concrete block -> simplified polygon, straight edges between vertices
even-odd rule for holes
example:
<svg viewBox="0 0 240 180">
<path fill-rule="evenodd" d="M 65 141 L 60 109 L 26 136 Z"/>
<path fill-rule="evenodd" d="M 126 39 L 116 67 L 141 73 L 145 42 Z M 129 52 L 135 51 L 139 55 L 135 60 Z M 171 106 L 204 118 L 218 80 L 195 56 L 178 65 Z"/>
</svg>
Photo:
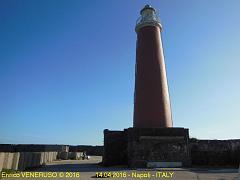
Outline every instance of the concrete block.
<svg viewBox="0 0 240 180">
<path fill-rule="evenodd" d="M 74 159 L 74 152 L 69 152 L 68 155 L 69 160 L 70 159 Z"/>
<path fill-rule="evenodd" d="M 18 166 L 19 162 L 20 154 L 19 152 L 15 152 L 17 153 L 13 153 L 13 157 L 12 168 L 10 169 L 17 170 L 18 170 Z"/>
<path fill-rule="evenodd" d="M 50 162 L 54 161 L 53 160 L 53 152 L 50 152 Z"/>
<path fill-rule="evenodd" d="M 32 167 L 36 167 L 36 160 L 37 154 L 38 153 L 34 152 L 32 153 L 31 166 Z"/>
<path fill-rule="evenodd" d="M 44 158 L 43 162 L 45 165 L 48 161 L 48 152 L 44 152 Z"/>
<path fill-rule="evenodd" d="M 52 152 L 49 152 L 49 162 L 52 162 Z"/>
<path fill-rule="evenodd" d="M 27 164 L 29 156 L 28 157 L 28 152 L 24 152 L 24 156 L 23 163 L 24 171 L 27 167 Z"/>
<path fill-rule="evenodd" d="M 46 164 L 47 163 L 46 158 L 46 152 L 43 152 L 43 164 Z"/>
<path fill-rule="evenodd" d="M 61 159 L 60 155 L 61 157 L 61 152 L 57 152 L 57 159 L 60 160 Z"/>
<path fill-rule="evenodd" d="M 65 152 L 69 152 L 69 146 L 65 145 L 63 146 L 62 147 L 62 151 Z"/>
<path fill-rule="evenodd" d="M 20 154 L 18 166 L 18 170 L 22 170 L 21 171 L 25 170 L 25 161 L 24 157 L 25 153 L 24 152 L 20 152 Z"/>
<path fill-rule="evenodd" d="M 44 152 L 40 152 L 40 165 L 43 165 L 44 161 Z"/>
<path fill-rule="evenodd" d="M 57 152 L 53 152 L 53 161 L 57 160 Z"/>
<path fill-rule="evenodd" d="M 56 152 L 56 160 L 58 160 L 58 152 Z"/>
<path fill-rule="evenodd" d="M 4 161 L 3 166 L 3 168 L 7 169 L 11 169 L 12 167 L 13 157 L 13 153 L 5 153 Z"/>
<path fill-rule="evenodd" d="M 51 152 L 51 162 L 54 161 L 54 152 Z"/>
<path fill-rule="evenodd" d="M 49 152 L 45 152 L 46 156 L 46 162 L 49 162 Z"/>
<path fill-rule="evenodd" d="M 5 157 L 5 153 L 1 152 L 3 153 L 0 152 L 0 172 L 3 168 L 4 160 Z"/>
<path fill-rule="evenodd" d="M 77 152 L 77 160 L 80 160 L 83 155 L 83 152 Z"/>
<path fill-rule="evenodd" d="M 45 163 L 49 162 L 48 161 L 49 152 L 48 154 L 48 152 L 45 152 Z"/>
<path fill-rule="evenodd" d="M 82 152 L 69 152 L 68 158 L 71 159 L 75 160 L 79 160 L 81 157 L 82 156 Z"/>
<path fill-rule="evenodd" d="M 29 152 L 29 156 L 28 165 L 29 168 L 33 167 L 32 165 L 33 159 L 32 161 L 33 157 L 33 153 L 31 152 Z"/>
<path fill-rule="evenodd" d="M 3 165 L 3 169 L 7 169 L 8 159 L 9 153 L 7 152 L 5 152 L 4 157 Z"/>
<path fill-rule="evenodd" d="M 52 152 L 52 161 L 56 160 L 55 159 L 55 152 Z"/>
<path fill-rule="evenodd" d="M 53 153 L 52 161 L 55 161 L 55 152 L 51 152 Z"/>
<path fill-rule="evenodd" d="M 25 170 L 27 168 L 31 168 L 32 166 L 32 157 L 33 153 L 31 152 L 25 152 L 24 162 L 25 166 Z"/>
<path fill-rule="evenodd" d="M 41 162 L 40 164 L 41 160 L 41 152 L 38 152 L 37 155 L 37 166 L 41 166 Z"/>
<path fill-rule="evenodd" d="M 41 152 L 34 152 L 32 158 L 32 167 L 39 167 L 40 166 L 41 158 Z"/>
<path fill-rule="evenodd" d="M 68 154 L 70 153 L 66 152 L 60 152 L 60 159 L 65 160 L 69 159 L 68 158 Z"/>
<path fill-rule="evenodd" d="M 55 152 L 52 152 L 52 161 L 56 160 L 55 159 Z"/>
<path fill-rule="evenodd" d="M 51 162 L 51 152 L 48 152 L 48 162 Z"/>
</svg>

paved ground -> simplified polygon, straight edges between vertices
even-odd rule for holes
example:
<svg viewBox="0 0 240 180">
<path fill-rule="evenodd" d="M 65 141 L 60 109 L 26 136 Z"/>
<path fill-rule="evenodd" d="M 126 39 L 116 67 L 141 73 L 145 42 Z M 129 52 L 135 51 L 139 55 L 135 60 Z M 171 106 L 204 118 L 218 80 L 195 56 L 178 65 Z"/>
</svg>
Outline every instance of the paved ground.
<svg viewBox="0 0 240 180">
<path fill-rule="evenodd" d="M 179 168 L 169 168 L 147 169 L 132 169 L 121 167 L 110 167 L 108 168 L 99 166 L 98 163 L 101 162 L 101 157 L 94 156 L 89 160 L 72 160 L 56 161 L 43 167 L 32 170 L 31 174 L 35 176 L 35 178 L 28 178 L 29 179 L 37 179 L 39 180 L 47 178 L 36 178 L 37 176 L 41 176 L 46 175 L 50 179 L 72 179 L 70 178 L 79 179 L 97 179 L 96 176 L 100 178 L 117 179 L 153 179 L 159 179 L 188 180 L 240 180 L 240 176 L 238 173 L 238 169 L 218 169 L 196 168 L 187 169 Z M 22 178 L 4 178 L 7 179 L 26 179 L 22 176 L 31 176 L 29 172 L 24 172 L 21 175 Z"/>
</svg>

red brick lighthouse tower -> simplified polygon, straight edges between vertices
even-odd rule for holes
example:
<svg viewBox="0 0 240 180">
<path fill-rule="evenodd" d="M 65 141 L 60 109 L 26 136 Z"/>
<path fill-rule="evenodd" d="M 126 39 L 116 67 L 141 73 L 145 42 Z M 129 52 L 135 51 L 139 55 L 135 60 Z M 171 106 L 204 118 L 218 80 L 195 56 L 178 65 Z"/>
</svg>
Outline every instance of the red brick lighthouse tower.
<svg viewBox="0 0 240 180">
<path fill-rule="evenodd" d="M 159 128 L 172 127 L 173 125 L 171 115 L 170 99 L 169 96 L 167 79 L 165 65 L 162 42 L 161 35 L 162 25 L 161 25 L 155 9 L 148 5 L 146 5 L 140 12 L 141 16 L 137 23 L 135 30 L 137 34 L 136 60 L 135 79 L 135 85 L 134 108 L 134 120 L 133 127 L 140 128 Z"/>
<path fill-rule="evenodd" d="M 155 9 L 148 5 L 146 5 L 140 12 L 141 16 L 135 28 L 137 35 L 135 78 L 134 110 L 133 127 L 125 129 L 122 131 L 114 131 L 106 129 L 104 131 L 104 147 L 103 164 L 107 166 L 124 164 L 130 167 L 174 167 L 189 166 L 191 163 L 191 159 L 188 142 L 189 142 L 189 133 L 188 129 L 173 126 L 171 115 L 171 111 L 167 80 L 164 58 L 161 35 L 162 28 Z"/>
</svg>

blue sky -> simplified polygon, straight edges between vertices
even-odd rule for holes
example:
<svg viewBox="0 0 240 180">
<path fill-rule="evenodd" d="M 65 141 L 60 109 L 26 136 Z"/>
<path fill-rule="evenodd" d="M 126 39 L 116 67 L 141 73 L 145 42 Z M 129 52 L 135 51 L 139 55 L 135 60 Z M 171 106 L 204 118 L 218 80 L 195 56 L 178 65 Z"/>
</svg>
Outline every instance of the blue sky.
<svg viewBox="0 0 240 180">
<path fill-rule="evenodd" d="M 240 106 L 240 85 L 239 80 L 240 70 L 240 27 L 239 23 L 240 15 L 240 0 L 228 0 L 163 0 L 159 1 L 153 0 L 71 0 L 0 0 L 0 122 L 1 126 L 0 137 L 0 143 L 42 143 L 65 144 L 84 144 L 101 145 L 103 141 L 103 129 L 121 130 L 132 126 L 133 109 L 134 75 L 136 34 L 134 30 L 135 23 L 143 6 L 148 3 L 158 10 L 163 27 L 162 35 L 170 93 L 174 127 L 185 127 L 190 129 L 190 136 L 202 139 L 223 139 L 240 138 L 239 128 Z"/>
</svg>

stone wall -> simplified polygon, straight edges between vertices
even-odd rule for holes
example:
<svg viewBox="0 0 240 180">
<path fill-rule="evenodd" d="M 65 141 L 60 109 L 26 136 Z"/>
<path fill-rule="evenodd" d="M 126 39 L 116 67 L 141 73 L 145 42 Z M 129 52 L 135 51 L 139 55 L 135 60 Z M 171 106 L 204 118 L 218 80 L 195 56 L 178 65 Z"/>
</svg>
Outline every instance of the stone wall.
<svg viewBox="0 0 240 180">
<path fill-rule="evenodd" d="M 128 165 L 131 167 L 147 167 L 150 161 L 154 166 L 156 162 L 166 161 L 172 163 L 177 163 L 185 165 L 185 166 L 190 164 L 190 156 L 188 148 L 188 130 L 183 128 L 129 128 L 122 131 L 114 131 L 104 130 L 104 150 L 103 163 L 105 166 L 118 165 Z"/>
<path fill-rule="evenodd" d="M 128 162 L 129 166 L 134 167 L 169 167 L 174 166 L 172 167 L 183 166 L 189 166 L 191 162 L 190 159 L 190 155 L 188 145 L 188 140 L 189 138 L 188 133 L 188 129 L 180 128 L 128 128 Z"/>
<path fill-rule="evenodd" d="M 194 165 L 223 166 L 234 166 L 238 167 L 240 163 L 240 139 L 232 140 L 203 140 L 191 139 L 190 142 L 191 155 L 192 159 L 192 164 Z"/>
<path fill-rule="evenodd" d="M 122 131 L 110 131 L 107 129 L 105 129 L 104 132 L 104 150 L 103 163 L 105 166 L 120 165 L 127 165 L 128 160 L 127 157 L 127 132 L 126 130 Z"/>
<path fill-rule="evenodd" d="M 133 128 L 130 128 L 123 131 L 114 131 L 104 130 L 104 149 L 103 164 L 107 166 L 115 165 L 119 165 L 123 164 L 133 166 L 137 166 L 141 165 L 146 166 L 146 156 L 149 161 L 159 161 L 163 160 L 174 161 L 182 161 L 185 166 L 191 164 L 194 166 L 233 166 L 238 167 L 240 163 L 240 139 L 234 140 L 201 140 L 193 139 L 187 140 L 188 138 L 186 129 L 180 128 L 172 128 L 176 130 L 166 132 L 162 129 L 161 131 L 157 130 L 150 131 L 146 130 L 133 130 Z M 184 139 L 175 138 L 173 137 L 180 136 L 184 137 Z M 173 152 L 169 153 L 166 153 L 168 150 Z M 166 136 L 173 136 L 169 137 Z"/>
<path fill-rule="evenodd" d="M 69 147 L 66 145 L 43 145 L 23 144 L 0 144 L 0 172 L 2 169 L 23 170 L 30 168 L 38 167 L 47 163 L 57 160 L 58 158 L 61 159 L 61 153 L 63 153 L 67 154 L 67 159 L 68 157 L 68 153 Z M 77 157 L 79 156 L 72 154 L 71 158 Z"/>
</svg>

